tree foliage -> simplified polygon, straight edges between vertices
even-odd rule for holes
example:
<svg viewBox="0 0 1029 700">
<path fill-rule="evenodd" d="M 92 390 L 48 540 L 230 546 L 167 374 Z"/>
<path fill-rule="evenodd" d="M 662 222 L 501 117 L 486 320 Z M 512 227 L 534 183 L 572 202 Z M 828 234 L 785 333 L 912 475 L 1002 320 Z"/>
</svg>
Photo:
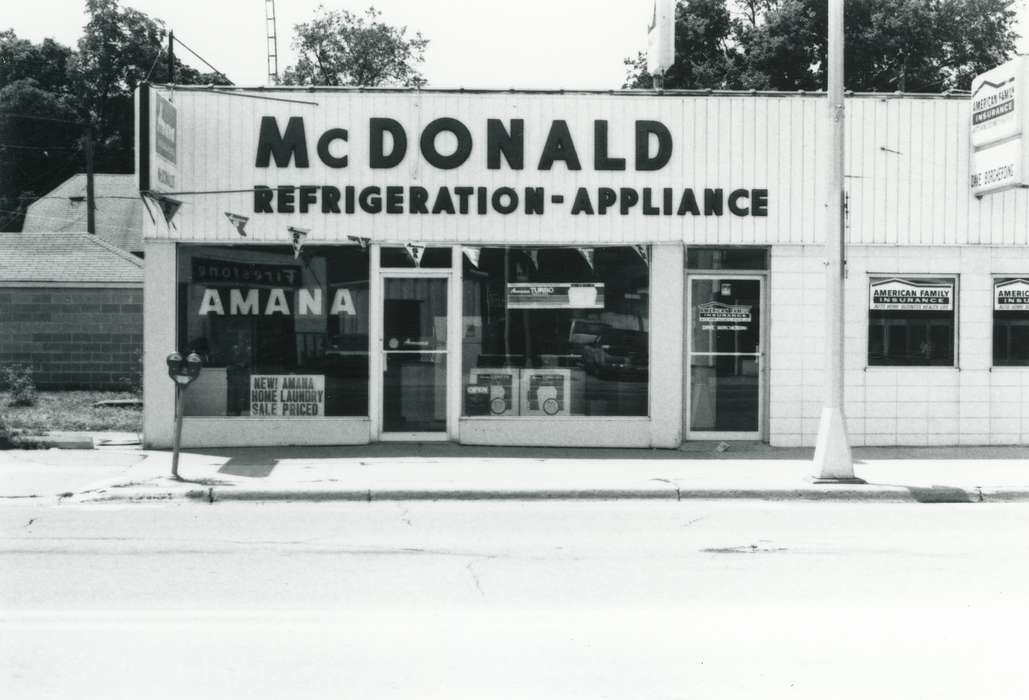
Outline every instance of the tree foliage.
<svg viewBox="0 0 1029 700">
<path fill-rule="evenodd" d="M 20 230 L 25 206 L 83 167 L 82 138 L 91 127 L 95 141 L 95 169 L 99 172 L 132 172 L 134 168 L 134 130 L 133 91 L 146 78 L 158 83 L 168 79 L 167 30 L 162 22 L 134 9 L 121 7 L 117 0 L 86 0 L 88 19 L 76 51 L 47 38 L 38 44 L 18 37 L 13 30 L 0 31 L 0 231 Z M 202 73 L 175 58 L 175 81 L 180 84 L 226 83 L 224 76 Z"/>
<path fill-rule="evenodd" d="M 845 7 L 845 88 L 856 91 L 940 92 L 955 89 L 968 89 L 973 76 L 1000 64 L 1013 54 L 1016 38 L 1011 0 L 847 0 Z M 676 12 L 676 62 L 665 75 L 665 88 L 815 90 L 825 88 L 827 6 L 823 0 L 679 0 Z M 626 59 L 627 75 L 624 87 L 649 88 L 654 84 L 646 69 L 645 55 Z"/>
<path fill-rule="evenodd" d="M 395 86 L 418 87 L 426 82 L 417 67 L 424 62 L 424 52 L 429 42 L 419 32 L 408 38 L 406 27 L 394 27 L 378 20 L 381 14 L 372 6 L 362 15 L 343 10 L 329 10 L 320 5 L 312 20 L 295 25 L 292 45 L 298 56 L 297 63 L 284 71 L 283 82 L 290 85 L 367 86 Z"/>
</svg>

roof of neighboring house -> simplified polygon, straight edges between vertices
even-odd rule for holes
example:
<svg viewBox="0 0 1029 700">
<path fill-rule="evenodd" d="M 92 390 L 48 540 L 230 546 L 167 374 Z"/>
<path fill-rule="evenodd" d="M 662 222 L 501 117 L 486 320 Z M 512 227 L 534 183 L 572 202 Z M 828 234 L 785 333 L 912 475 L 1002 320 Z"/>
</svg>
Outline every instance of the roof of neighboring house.
<svg viewBox="0 0 1029 700">
<path fill-rule="evenodd" d="M 135 253 L 143 252 L 142 235 L 143 206 L 140 199 L 135 174 L 95 174 L 94 179 L 95 215 L 96 234 L 102 239 L 123 250 Z M 86 175 L 78 174 L 71 177 L 46 195 L 28 206 L 22 230 L 26 233 L 87 232 Z"/>
<path fill-rule="evenodd" d="M 143 279 L 142 260 L 90 234 L 80 233 L 50 232 L 46 233 L 0 233 L 0 285 L 6 282 L 58 283 L 62 284 L 75 283 L 134 283 L 141 284 Z"/>
</svg>

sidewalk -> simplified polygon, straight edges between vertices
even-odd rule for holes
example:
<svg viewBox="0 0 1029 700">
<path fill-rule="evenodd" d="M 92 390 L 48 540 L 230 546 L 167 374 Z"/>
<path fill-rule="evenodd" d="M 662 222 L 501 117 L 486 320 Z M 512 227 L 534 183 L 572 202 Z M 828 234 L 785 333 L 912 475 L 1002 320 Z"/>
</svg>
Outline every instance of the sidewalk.
<svg viewBox="0 0 1029 700">
<path fill-rule="evenodd" d="M 676 500 L 697 499 L 836 500 L 915 502 L 988 502 L 1029 500 L 1029 448 L 993 447 L 959 448 L 855 448 L 856 472 L 867 485 L 813 484 L 810 449 L 782 449 L 736 442 L 720 453 L 712 443 L 691 443 L 678 450 L 519 448 L 480 448 L 437 443 L 429 444 L 392 443 L 352 447 L 211 449 L 183 452 L 180 458 L 181 483 L 170 478 L 171 452 L 111 447 L 101 450 L 60 450 L 0 453 L 0 465 L 31 462 L 45 472 L 48 454 L 58 455 L 63 469 L 76 462 L 84 469 L 106 465 L 117 472 L 73 490 L 72 502 L 142 501 L 188 499 L 210 502 L 234 500 L 339 500 L 654 499 Z"/>
</svg>

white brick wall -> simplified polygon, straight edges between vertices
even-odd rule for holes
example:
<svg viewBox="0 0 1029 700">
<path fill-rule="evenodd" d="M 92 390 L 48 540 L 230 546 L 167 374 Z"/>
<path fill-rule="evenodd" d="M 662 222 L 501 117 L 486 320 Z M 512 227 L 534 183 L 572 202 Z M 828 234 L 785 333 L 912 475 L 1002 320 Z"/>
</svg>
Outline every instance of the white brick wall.
<svg viewBox="0 0 1029 700">
<path fill-rule="evenodd" d="M 1029 367 L 992 367 L 992 296 L 994 275 L 1029 276 L 1029 253 L 1023 248 L 981 247 L 885 247 L 849 246 L 845 302 L 845 411 L 852 445 L 938 445 L 1029 444 Z M 773 246 L 769 281 L 770 317 L 768 361 L 770 370 L 769 443 L 778 446 L 813 445 L 816 438 L 824 371 L 824 284 L 823 248 L 819 246 Z M 958 278 L 958 316 L 957 367 L 867 367 L 867 300 L 869 274 L 901 275 L 948 274 Z"/>
</svg>

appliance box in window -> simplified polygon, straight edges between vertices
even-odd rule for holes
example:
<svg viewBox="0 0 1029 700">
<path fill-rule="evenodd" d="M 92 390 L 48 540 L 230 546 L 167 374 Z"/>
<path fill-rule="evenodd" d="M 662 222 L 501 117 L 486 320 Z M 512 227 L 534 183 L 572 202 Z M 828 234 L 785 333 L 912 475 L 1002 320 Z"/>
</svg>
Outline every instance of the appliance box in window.
<svg viewBox="0 0 1029 700">
<path fill-rule="evenodd" d="M 521 369 L 521 416 L 566 416 L 571 414 L 571 369 L 560 369 L 538 368 L 536 369 Z"/>
<path fill-rule="evenodd" d="M 487 369 L 477 368 L 471 370 L 465 396 L 465 414 L 471 416 L 481 415 L 494 416 L 510 416 L 519 414 L 519 368 L 496 368 Z"/>
</svg>

